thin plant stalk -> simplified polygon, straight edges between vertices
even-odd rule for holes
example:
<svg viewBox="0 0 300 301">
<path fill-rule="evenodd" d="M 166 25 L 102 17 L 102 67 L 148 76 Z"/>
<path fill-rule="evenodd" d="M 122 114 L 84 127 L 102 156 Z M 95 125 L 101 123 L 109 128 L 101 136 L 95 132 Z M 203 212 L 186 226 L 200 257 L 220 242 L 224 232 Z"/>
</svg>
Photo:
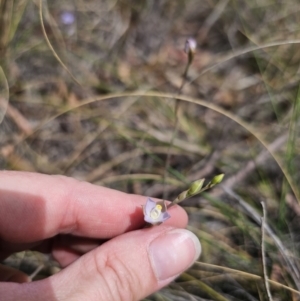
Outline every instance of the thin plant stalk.
<svg viewBox="0 0 300 301">
<path fill-rule="evenodd" d="M 170 165 L 171 154 L 171 150 L 173 146 L 175 138 L 177 135 L 178 130 L 179 126 L 180 114 L 180 103 L 181 103 L 180 99 L 176 98 L 175 107 L 175 121 L 173 133 L 171 139 L 165 164 L 163 180 L 163 187 L 165 187 L 166 179 L 168 174 L 168 170 Z M 188 55 L 188 59 L 183 76 L 181 84 L 178 90 L 177 95 L 178 96 L 180 95 L 183 89 L 183 88 L 187 81 L 187 77 L 188 71 L 193 61 L 194 56 L 196 48 L 196 43 L 193 39 L 189 39 L 186 41 L 185 50 Z M 163 199 L 164 201 L 167 197 L 167 190 L 163 189 Z"/>
<path fill-rule="evenodd" d="M 265 249 L 264 245 L 265 239 L 265 228 L 266 212 L 265 205 L 263 201 L 261 203 L 263 211 L 263 215 L 261 219 L 261 248 L 262 258 L 263 276 L 265 289 L 267 293 L 268 299 L 269 301 L 273 301 L 270 290 L 267 273 L 266 264 Z"/>
</svg>

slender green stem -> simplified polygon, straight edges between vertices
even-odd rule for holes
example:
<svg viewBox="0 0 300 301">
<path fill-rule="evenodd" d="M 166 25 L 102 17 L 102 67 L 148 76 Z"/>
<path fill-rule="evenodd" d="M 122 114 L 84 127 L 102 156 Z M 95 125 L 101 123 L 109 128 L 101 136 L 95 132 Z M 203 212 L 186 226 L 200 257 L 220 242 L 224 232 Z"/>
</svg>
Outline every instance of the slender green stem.
<svg viewBox="0 0 300 301">
<path fill-rule="evenodd" d="M 176 138 L 178 132 L 180 115 L 180 99 L 174 97 L 175 101 L 175 111 L 174 109 L 175 115 L 175 121 L 174 128 L 171 139 L 169 145 L 167 156 L 165 164 L 163 179 L 163 188 L 165 187 L 166 179 L 168 175 L 168 170 L 170 165 L 171 155 L 171 150 L 173 146 L 175 138 Z M 193 60 L 193 57 L 194 53 L 190 51 L 189 51 L 188 55 L 188 59 L 183 76 L 181 84 L 178 90 L 177 95 L 178 96 L 180 95 L 182 91 L 184 86 L 187 82 L 187 74 Z M 168 197 L 167 193 L 168 194 L 167 190 L 163 189 L 163 200 L 164 200 Z"/>
</svg>

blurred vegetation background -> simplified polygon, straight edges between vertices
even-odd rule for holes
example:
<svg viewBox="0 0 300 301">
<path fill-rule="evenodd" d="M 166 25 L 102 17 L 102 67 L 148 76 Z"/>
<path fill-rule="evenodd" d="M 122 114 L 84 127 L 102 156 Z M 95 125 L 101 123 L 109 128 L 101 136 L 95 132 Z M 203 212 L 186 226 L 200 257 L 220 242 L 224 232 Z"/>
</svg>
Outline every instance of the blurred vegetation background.
<svg viewBox="0 0 300 301">
<path fill-rule="evenodd" d="M 159 1 L 109 0 L 0 0 L 0 165 L 1 169 L 31 171 L 52 174 L 62 174 L 127 192 L 160 198 L 165 194 L 171 201 L 193 181 L 225 172 L 223 183 L 207 193 L 190 199 L 181 203 L 189 215 L 189 227 L 202 241 L 203 250 L 200 261 L 170 285 L 144 300 L 268 300 L 263 278 L 269 279 L 270 291 L 274 300 L 300 300 L 300 276 L 299 253 L 300 247 L 299 154 L 300 6 L 300 1 L 252 0 L 163 0 Z M 19 267 L 38 279 L 58 271 L 59 267 L 46 256 L 30 252 L 24 252 L 8 259 L 6 263 Z M 198 47 L 181 94 L 177 96 L 187 61 L 184 44 L 188 37 L 196 38 Z M 267 273 L 263 276 L 261 218 L 263 214 L 261 201 L 266 205 L 265 236 L 264 241 Z M 180 100 L 181 111 L 178 130 L 171 146 L 175 120 L 175 97 Z M 166 180 L 163 184 L 168 152 L 170 157 Z"/>
</svg>

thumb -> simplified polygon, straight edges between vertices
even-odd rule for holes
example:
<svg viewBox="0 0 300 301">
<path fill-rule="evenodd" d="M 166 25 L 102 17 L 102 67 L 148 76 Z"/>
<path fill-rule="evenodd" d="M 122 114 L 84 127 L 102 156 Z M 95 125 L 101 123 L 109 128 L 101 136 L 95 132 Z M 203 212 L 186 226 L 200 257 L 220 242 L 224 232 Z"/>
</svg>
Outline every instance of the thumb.
<svg viewBox="0 0 300 301">
<path fill-rule="evenodd" d="M 161 225 L 161 226 L 143 229 L 126 233 L 111 240 L 84 256 L 73 265 L 71 265 L 73 275 L 77 278 L 75 279 L 66 278 L 67 283 L 64 285 L 70 288 L 68 295 L 64 296 L 63 300 L 93 300 L 113 301 L 140 300 L 164 286 L 170 282 L 193 263 L 197 259 L 200 254 L 200 243 L 196 236 L 192 233 L 186 230 L 173 228 Z M 61 286 L 62 280 L 59 281 Z M 70 280 L 72 283 L 70 287 Z"/>
<path fill-rule="evenodd" d="M 27 294 L 30 285 L 42 285 L 41 289 L 34 288 L 30 289 L 31 300 L 42 300 L 38 298 L 43 296 L 43 300 L 86 300 L 95 301 L 140 300 L 145 297 L 158 290 L 169 283 L 192 264 L 199 257 L 201 250 L 201 246 L 196 236 L 192 233 L 183 229 L 177 229 L 161 225 L 161 226 L 144 229 L 130 232 L 117 237 L 107 242 L 101 246 L 86 254 L 62 271 L 46 280 L 31 283 L 27 285 Z M 45 295 L 46 290 L 48 291 L 48 299 Z M 45 281 L 49 281 L 47 286 Z"/>
</svg>

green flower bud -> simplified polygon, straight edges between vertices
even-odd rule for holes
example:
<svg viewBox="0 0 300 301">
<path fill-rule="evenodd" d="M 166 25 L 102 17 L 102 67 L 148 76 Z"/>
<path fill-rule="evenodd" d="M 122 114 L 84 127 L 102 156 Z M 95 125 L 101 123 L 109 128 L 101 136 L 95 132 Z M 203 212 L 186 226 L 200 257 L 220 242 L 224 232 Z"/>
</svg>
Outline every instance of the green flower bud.
<svg viewBox="0 0 300 301">
<path fill-rule="evenodd" d="M 210 184 L 214 186 L 215 185 L 220 183 L 220 181 L 221 183 L 224 177 L 224 174 L 220 174 L 216 176 L 212 179 Z"/>
<path fill-rule="evenodd" d="M 187 193 L 188 193 L 189 197 L 191 195 L 197 194 L 200 191 L 203 186 L 203 184 L 205 180 L 206 179 L 201 179 L 199 180 L 198 180 L 192 183 L 192 184 L 189 188 Z"/>
</svg>

